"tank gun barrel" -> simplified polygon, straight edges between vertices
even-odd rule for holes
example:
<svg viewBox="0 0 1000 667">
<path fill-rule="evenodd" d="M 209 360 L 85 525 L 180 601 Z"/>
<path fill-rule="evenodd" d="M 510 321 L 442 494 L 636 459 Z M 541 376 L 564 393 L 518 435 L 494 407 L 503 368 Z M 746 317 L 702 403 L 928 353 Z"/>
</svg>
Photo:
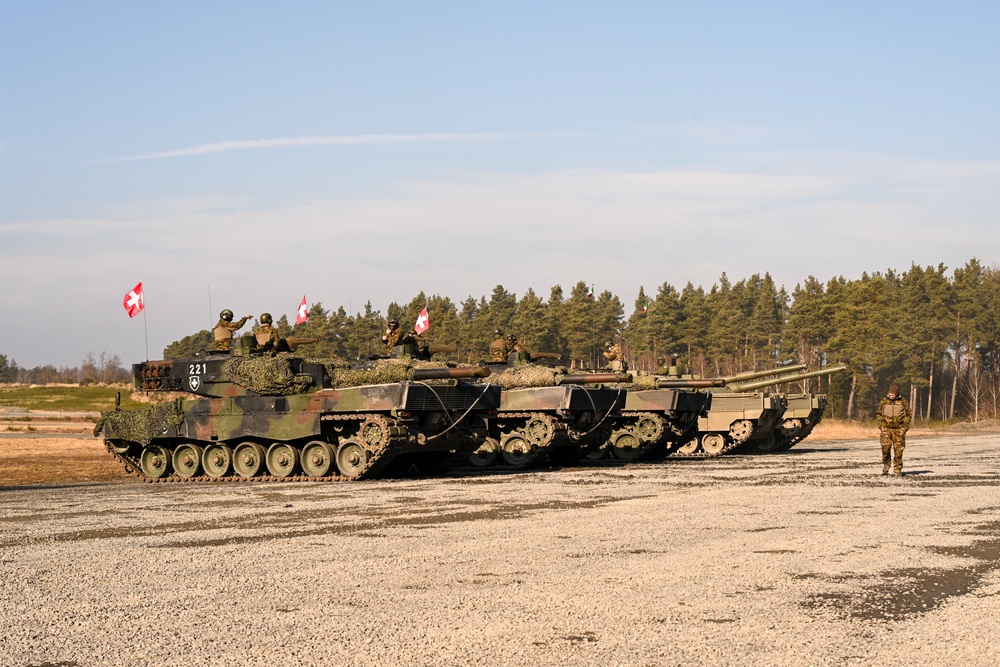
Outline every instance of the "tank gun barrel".
<svg viewBox="0 0 1000 667">
<path fill-rule="evenodd" d="M 433 355 L 434 354 L 444 354 L 453 353 L 457 352 L 458 348 L 457 346 L 453 346 L 436 344 L 428 344 L 428 352 Z"/>
<path fill-rule="evenodd" d="M 791 365 L 757 371 L 750 371 L 728 376 L 724 376 L 720 378 L 728 384 L 788 373 L 805 370 L 807 366 L 803 364 Z"/>
<path fill-rule="evenodd" d="M 312 337 L 302 337 L 290 336 L 285 339 L 290 351 L 294 352 L 299 346 L 314 343 L 318 340 L 318 338 Z"/>
<path fill-rule="evenodd" d="M 617 372 L 613 373 L 596 373 L 586 374 L 580 373 L 563 375 L 556 380 L 556 385 L 587 384 L 614 383 L 625 382 L 632 382 L 633 378 L 630 373 L 622 372 Z"/>
<path fill-rule="evenodd" d="M 833 374 L 847 369 L 847 366 L 837 366 L 804 373 L 798 373 L 790 375 L 782 375 L 753 382 L 740 383 L 734 384 L 727 384 L 726 388 L 734 392 L 742 392 L 751 391 L 766 387 L 788 383 L 810 378 Z"/>
<path fill-rule="evenodd" d="M 478 366 L 474 367 L 452 368 L 423 368 L 413 369 L 412 374 L 412 380 L 417 381 L 440 379 L 450 379 L 483 378 L 489 376 L 491 372 L 489 368 L 485 366 Z"/>
<path fill-rule="evenodd" d="M 692 389 L 698 389 L 718 387 L 722 387 L 726 385 L 725 380 L 721 378 L 713 379 L 659 379 L 656 384 L 657 388 L 664 389 L 669 388 Z"/>
<path fill-rule="evenodd" d="M 553 352 L 530 352 L 530 360 L 533 361 L 537 359 L 550 359 L 557 360 L 561 359 L 562 354 Z"/>
</svg>

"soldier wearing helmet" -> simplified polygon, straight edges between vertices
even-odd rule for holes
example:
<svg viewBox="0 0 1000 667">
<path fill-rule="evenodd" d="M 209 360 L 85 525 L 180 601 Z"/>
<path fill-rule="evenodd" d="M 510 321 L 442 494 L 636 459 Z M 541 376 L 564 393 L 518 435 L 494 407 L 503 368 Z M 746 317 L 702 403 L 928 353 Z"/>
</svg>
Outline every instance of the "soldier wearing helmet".
<svg viewBox="0 0 1000 667">
<path fill-rule="evenodd" d="M 234 313 L 228 309 L 223 309 L 220 314 L 220 319 L 213 329 L 213 334 L 215 342 L 215 349 L 219 351 L 229 351 L 231 348 L 231 344 L 233 333 L 241 328 L 251 317 L 250 315 L 246 316 L 235 322 L 233 322 Z"/>
<path fill-rule="evenodd" d="M 279 343 L 279 338 L 277 330 L 272 326 L 273 320 L 271 314 L 266 312 L 261 314 L 259 320 L 260 324 L 255 331 L 255 336 L 258 349 L 269 350 L 277 350 Z"/>
<path fill-rule="evenodd" d="M 385 344 L 387 349 L 387 353 L 391 353 L 392 349 L 399 343 L 403 336 L 403 332 L 399 329 L 399 321 L 394 318 L 388 321 L 388 327 L 381 339 Z"/>
<path fill-rule="evenodd" d="M 607 341 L 604 346 L 606 348 L 602 355 L 607 359 L 606 369 L 616 371 L 625 371 L 627 368 L 622 353 L 620 345 L 615 344 L 611 341 Z"/>
<path fill-rule="evenodd" d="M 490 360 L 494 362 L 506 362 L 508 353 L 507 343 L 505 341 L 503 332 L 500 330 L 495 330 L 492 341 L 489 346 L 489 350 Z"/>
</svg>

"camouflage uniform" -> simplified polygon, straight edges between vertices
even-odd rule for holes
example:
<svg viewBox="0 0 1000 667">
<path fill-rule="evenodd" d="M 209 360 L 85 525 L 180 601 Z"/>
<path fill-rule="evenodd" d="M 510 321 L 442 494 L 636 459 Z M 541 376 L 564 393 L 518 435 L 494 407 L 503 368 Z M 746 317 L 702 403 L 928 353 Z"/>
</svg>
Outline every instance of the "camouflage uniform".
<svg viewBox="0 0 1000 667">
<path fill-rule="evenodd" d="M 507 346 L 502 334 L 495 334 L 493 340 L 489 346 L 489 353 L 491 361 L 498 362 L 506 362 L 508 353 Z"/>
<path fill-rule="evenodd" d="M 237 321 L 228 321 L 224 319 L 220 319 L 213 329 L 213 334 L 215 341 L 216 350 L 221 351 L 229 351 L 231 348 L 231 344 L 233 333 L 241 328 L 249 320 L 251 316 L 247 316 Z"/>
<path fill-rule="evenodd" d="M 403 331 L 398 326 L 394 327 L 390 326 L 382 337 L 382 341 L 386 344 L 387 349 L 387 353 L 391 353 L 392 349 L 399 343 L 403 336 Z"/>
<path fill-rule="evenodd" d="M 608 360 L 607 368 L 618 371 L 622 371 L 626 370 L 620 346 L 616 344 L 607 345 L 607 350 L 602 354 Z"/>
<path fill-rule="evenodd" d="M 268 350 L 273 349 L 277 349 L 279 344 L 279 338 L 277 330 L 269 324 L 260 324 L 255 331 L 255 335 L 258 349 Z"/>
<path fill-rule="evenodd" d="M 880 431 L 880 442 L 882 451 L 883 475 L 888 474 L 891 462 L 893 474 L 901 474 L 903 453 L 905 446 L 905 435 L 910 425 L 912 415 L 907 401 L 898 394 L 898 389 L 893 384 L 888 395 L 879 402 L 876 413 L 878 426 Z"/>
</svg>

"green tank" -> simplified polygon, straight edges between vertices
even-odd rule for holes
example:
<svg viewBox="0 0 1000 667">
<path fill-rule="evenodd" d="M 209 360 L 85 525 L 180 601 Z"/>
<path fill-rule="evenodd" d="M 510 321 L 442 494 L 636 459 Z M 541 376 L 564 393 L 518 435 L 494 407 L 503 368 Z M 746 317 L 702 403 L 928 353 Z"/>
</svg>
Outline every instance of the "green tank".
<svg viewBox="0 0 1000 667">
<path fill-rule="evenodd" d="M 498 411 L 488 419 L 488 436 L 468 459 L 472 466 L 482 468 L 500 465 L 514 469 L 522 469 L 541 462 L 561 463 L 579 460 L 590 449 L 600 447 L 610 436 L 616 416 L 624 408 L 627 391 L 616 384 L 632 380 L 628 373 L 571 373 L 562 368 L 550 368 L 522 362 L 510 364 L 490 364 L 493 374 L 485 381 L 502 388 Z"/>
<path fill-rule="evenodd" d="M 352 365 L 338 360 L 311 360 L 286 353 L 260 354 L 248 343 L 235 346 L 231 353 L 216 353 L 197 358 L 143 362 L 133 366 L 133 384 L 145 392 L 182 392 L 186 395 L 145 409 L 105 411 L 95 429 L 95 436 L 102 436 L 110 454 L 144 481 L 318 481 L 371 478 L 385 472 L 388 465 L 407 457 L 430 461 L 474 450 L 486 435 L 486 417 L 495 413 L 500 403 L 500 388 L 479 381 L 491 372 L 485 367 L 455 367 L 418 361 L 386 359 Z"/>
</svg>

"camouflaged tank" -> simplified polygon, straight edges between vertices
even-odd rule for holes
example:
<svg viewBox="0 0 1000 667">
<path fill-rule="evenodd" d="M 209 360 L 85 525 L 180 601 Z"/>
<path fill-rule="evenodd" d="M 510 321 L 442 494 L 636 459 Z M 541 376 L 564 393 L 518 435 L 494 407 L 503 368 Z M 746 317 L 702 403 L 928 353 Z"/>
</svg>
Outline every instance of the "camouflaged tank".
<svg viewBox="0 0 1000 667">
<path fill-rule="evenodd" d="M 423 461 L 473 451 L 486 435 L 485 417 L 494 414 L 500 403 L 500 388 L 476 381 L 490 374 L 487 367 L 454 367 L 409 360 L 380 360 L 356 365 L 334 360 L 311 360 L 284 353 L 273 355 L 256 353 L 243 336 L 245 345 L 236 345 L 232 353 L 214 353 L 198 358 L 143 362 L 133 366 L 134 385 L 145 392 L 183 392 L 188 395 L 146 409 L 104 412 L 94 434 L 103 436 L 108 451 L 130 471 L 146 481 L 330 480 L 371 478 L 384 471 L 391 462 L 410 456 Z"/>
<path fill-rule="evenodd" d="M 468 459 L 475 467 L 489 467 L 501 464 L 507 468 L 522 469 L 547 459 L 551 462 L 565 462 L 579 460 L 590 449 L 600 447 L 610 436 L 616 416 L 624 408 L 627 391 L 617 383 L 632 381 L 629 373 L 572 373 L 563 368 L 551 368 L 531 363 L 532 359 L 559 357 L 551 354 L 520 352 L 511 354 L 507 364 L 489 364 L 493 372 L 486 381 L 502 388 L 499 407 L 495 416 L 488 420 L 488 437 Z"/>
<path fill-rule="evenodd" d="M 779 434 L 789 402 L 789 395 L 757 391 L 764 388 L 830 374 L 845 369 L 837 367 L 802 373 L 796 372 L 804 369 L 805 365 L 791 365 L 783 367 L 748 372 L 726 377 L 708 379 L 680 378 L 674 369 L 669 378 L 660 382 L 660 387 L 681 386 L 686 382 L 704 382 L 713 394 L 711 406 L 706 415 L 699 419 L 697 435 L 676 450 L 676 456 L 717 456 L 733 450 L 747 443 L 781 442 Z"/>
</svg>

